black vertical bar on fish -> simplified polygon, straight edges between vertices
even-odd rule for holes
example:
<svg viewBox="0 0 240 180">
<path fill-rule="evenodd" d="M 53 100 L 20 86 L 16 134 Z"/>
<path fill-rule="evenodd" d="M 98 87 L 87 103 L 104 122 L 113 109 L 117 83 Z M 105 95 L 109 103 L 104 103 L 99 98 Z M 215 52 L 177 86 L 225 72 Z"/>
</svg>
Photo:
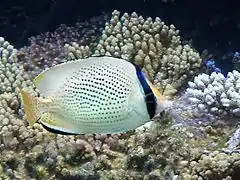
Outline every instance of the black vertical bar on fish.
<svg viewBox="0 0 240 180">
<path fill-rule="evenodd" d="M 137 76 L 142 86 L 145 96 L 145 100 L 147 107 L 148 113 L 150 117 L 151 120 L 154 116 L 156 111 L 157 103 L 155 96 L 151 88 L 147 82 L 145 77 L 140 67 L 137 65 L 133 63 L 132 63 L 135 67 Z"/>
</svg>

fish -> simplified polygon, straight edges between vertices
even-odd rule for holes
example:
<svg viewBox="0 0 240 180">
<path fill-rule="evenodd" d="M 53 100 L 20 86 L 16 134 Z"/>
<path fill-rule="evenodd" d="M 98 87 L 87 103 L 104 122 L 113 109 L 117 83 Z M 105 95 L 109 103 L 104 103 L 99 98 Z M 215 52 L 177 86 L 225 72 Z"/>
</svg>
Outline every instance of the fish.
<svg viewBox="0 0 240 180">
<path fill-rule="evenodd" d="M 118 134 L 128 132 L 134 130 L 138 127 L 153 119 L 168 107 L 167 101 L 154 85 L 149 81 L 139 66 L 126 60 L 118 58 L 104 56 L 102 57 L 92 57 L 70 61 L 54 66 L 42 72 L 32 81 L 40 93 L 40 97 L 33 96 L 24 89 L 20 89 L 21 98 L 27 120 L 32 127 L 36 122 L 40 124 L 48 131 L 54 133 L 68 135 L 91 134 Z"/>
</svg>

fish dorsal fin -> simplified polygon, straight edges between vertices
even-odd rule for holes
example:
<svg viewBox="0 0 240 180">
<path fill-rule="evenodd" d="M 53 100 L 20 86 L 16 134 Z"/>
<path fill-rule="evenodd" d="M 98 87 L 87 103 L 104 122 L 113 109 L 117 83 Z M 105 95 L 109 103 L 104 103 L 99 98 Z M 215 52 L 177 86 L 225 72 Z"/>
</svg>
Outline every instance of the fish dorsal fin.
<svg viewBox="0 0 240 180">
<path fill-rule="evenodd" d="M 88 64 L 92 62 L 93 60 L 97 60 L 99 58 L 97 57 L 89 57 L 91 58 L 84 59 L 80 59 L 75 61 L 71 61 L 57 65 L 44 71 L 37 76 L 34 80 L 34 83 L 40 92 L 42 93 L 43 97 L 51 97 L 55 95 L 56 94 L 56 90 L 60 88 L 58 87 L 61 86 L 66 78 L 72 73 L 77 70 L 85 64 L 87 63 Z"/>
</svg>

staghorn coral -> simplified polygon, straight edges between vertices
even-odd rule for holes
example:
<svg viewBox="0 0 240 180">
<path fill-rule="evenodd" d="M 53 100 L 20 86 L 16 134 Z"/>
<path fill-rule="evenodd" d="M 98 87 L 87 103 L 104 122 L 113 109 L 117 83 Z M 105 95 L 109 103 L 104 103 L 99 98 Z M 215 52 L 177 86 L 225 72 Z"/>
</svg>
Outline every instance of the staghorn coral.
<svg viewBox="0 0 240 180">
<path fill-rule="evenodd" d="M 195 107 L 197 107 L 199 111 L 212 113 L 218 115 L 230 113 L 230 114 L 239 116 L 240 110 L 240 73 L 234 70 L 233 72 L 229 72 L 226 79 L 223 74 L 213 72 L 210 76 L 206 74 L 201 74 L 194 78 L 194 82 L 188 82 L 189 87 L 186 91 L 186 94 L 190 103 Z"/>
</svg>

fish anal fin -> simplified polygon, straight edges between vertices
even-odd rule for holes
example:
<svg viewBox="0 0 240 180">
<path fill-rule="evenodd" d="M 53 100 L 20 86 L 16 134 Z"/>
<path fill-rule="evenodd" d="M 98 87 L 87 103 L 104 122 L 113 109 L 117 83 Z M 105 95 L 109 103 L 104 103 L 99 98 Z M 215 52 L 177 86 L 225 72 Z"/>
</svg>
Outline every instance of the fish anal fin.
<svg viewBox="0 0 240 180">
<path fill-rule="evenodd" d="M 46 123 L 40 122 L 41 125 L 48 131 L 55 134 L 66 135 L 78 135 L 80 134 L 66 131 L 65 130 L 58 127 L 51 126 L 44 124 Z"/>
<path fill-rule="evenodd" d="M 76 131 L 73 126 L 70 126 L 67 121 L 64 121 L 64 118 L 60 116 L 55 113 L 45 113 L 41 118 L 40 123 L 47 131 L 58 134 L 67 135 L 77 135 L 81 134 Z"/>
</svg>

